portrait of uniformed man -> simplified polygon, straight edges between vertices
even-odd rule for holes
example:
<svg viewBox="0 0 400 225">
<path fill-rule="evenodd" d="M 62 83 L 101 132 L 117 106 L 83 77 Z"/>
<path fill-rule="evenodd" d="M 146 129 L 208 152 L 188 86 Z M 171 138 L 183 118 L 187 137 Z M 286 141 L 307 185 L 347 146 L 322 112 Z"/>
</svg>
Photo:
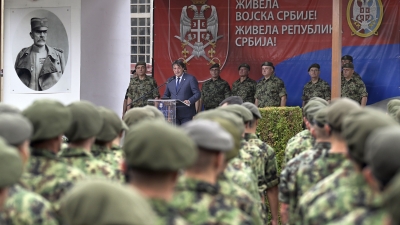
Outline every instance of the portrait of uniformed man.
<svg viewBox="0 0 400 225">
<path fill-rule="evenodd" d="M 17 74 L 24 85 L 35 91 L 43 91 L 51 88 L 59 81 L 64 71 L 65 65 L 64 51 L 59 48 L 49 46 L 46 44 L 47 38 L 47 32 L 49 28 L 48 18 L 31 18 L 30 22 L 31 30 L 29 34 L 33 41 L 32 45 L 23 49 L 18 53 L 15 64 L 15 69 Z"/>
</svg>

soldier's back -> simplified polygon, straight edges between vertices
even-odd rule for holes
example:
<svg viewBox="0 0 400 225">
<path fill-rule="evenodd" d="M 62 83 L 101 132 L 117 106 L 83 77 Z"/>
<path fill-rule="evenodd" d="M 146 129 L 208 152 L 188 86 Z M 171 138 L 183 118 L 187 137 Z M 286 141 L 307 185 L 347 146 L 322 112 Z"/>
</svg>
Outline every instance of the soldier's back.
<svg viewBox="0 0 400 225">
<path fill-rule="evenodd" d="M 315 138 L 311 135 L 311 132 L 307 129 L 300 132 L 290 139 L 289 140 L 286 147 L 285 152 L 285 157 L 282 163 L 282 167 L 280 168 L 284 168 L 289 161 L 301 153 L 307 150 L 311 149 L 315 142 Z"/>
<path fill-rule="evenodd" d="M 157 221 L 157 225 L 189 225 L 189 224 L 184 218 L 179 215 L 177 211 L 172 205 L 165 201 L 164 200 L 151 198 L 152 199 L 148 199 L 148 201 L 153 210 L 156 214 L 158 216 Z"/>
<path fill-rule="evenodd" d="M 339 219 L 329 223 L 327 225 L 359 225 L 382 225 L 384 221 L 390 217 L 388 213 L 381 209 L 375 209 L 357 208 L 359 209 L 355 209 L 351 212 L 345 216 Z"/>
<path fill-rule="evenodd" d="M 54 212 L 50 203 L 41 196 L 37 194 L 24 189 L 18 185 L 15 185 L 8 189 L 8 196 L 2 214 L 6 224 L 25 225 L 57 225 L 58 223 Z"/>
</svg>

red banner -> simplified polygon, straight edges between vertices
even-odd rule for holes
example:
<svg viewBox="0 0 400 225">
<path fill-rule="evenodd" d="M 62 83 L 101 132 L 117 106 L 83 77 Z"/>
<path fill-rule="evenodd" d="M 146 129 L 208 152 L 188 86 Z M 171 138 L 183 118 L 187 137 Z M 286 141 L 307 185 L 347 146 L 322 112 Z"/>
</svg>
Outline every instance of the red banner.
<svg viewBox="0 0 400 225">
<path fill-rule="evenodd" d="M 288 93 L 288 105 L 300 105 L 303 85 L 309 80 L 307 69 L 312 63 L 319 63 L 321 67 L 321 77 L 330 83 L 331 60 L 332 8 L 332 1 L 322 0 L 289 1 L 278 0 L 158 0 L 154 2 L 154 75 L 159 84 L 173 75 L 171 63 L 178 58 L 187 62 L 188 72 L 201 81 L 210 78 L 209 67 L 214 63 L 220 63 L 222 67 L 221 77 L 231 84 L 239 78 L 237 68 L 241 63 L 246 62 L 251 66 L 250 77 L 256 80 L 261 78 L 261 63 L 268 60 L 275 64 L 277 76 L 284 80 Z M 368 104 L 382 99 L 398 95 L 400 82 L 398 75 L 399 73 L 400 37 L 398 29 L 400 25 L 399 0 L 349 0 L 343 2 L 343 41 L 343 54 L 353 55 L 356 71 L 361 74 L 370 95 Z M 384 82 L 375 75 L 384 73 Z"/>
</svg>

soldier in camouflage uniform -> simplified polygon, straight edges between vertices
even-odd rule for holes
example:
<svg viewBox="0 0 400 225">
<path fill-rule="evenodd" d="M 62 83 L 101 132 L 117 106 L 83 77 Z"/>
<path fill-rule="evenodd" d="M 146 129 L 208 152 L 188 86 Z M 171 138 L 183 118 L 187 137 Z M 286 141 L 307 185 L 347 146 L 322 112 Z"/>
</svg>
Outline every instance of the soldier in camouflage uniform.
<svg viewBox="0 0 400 225">
<path fill-rule="evenodd" d="M 224 169 L 225 165 L 225 152 L 233 151 L 234 143 L 232 135 L 226 131 L 217 123 L 209 120 L 202 119 L 198 119 L 185 124 L 182 128 L 195 143 L 197 145 L 198 155 L 196 162 L 185 171 L 185 175 L 180 178 L 177 185 L 173 202 L 174 206 L 178 208 L 179 213 L 189 221 L 192 225 L 201 224 L 263 224 L 258 214 L 258 220 L 249 216 L 237 207 L 239 198 L 231 196 L 227 196 L 227 190 L 221 191 L 222 187 L 229 187 L 229 184 L 224 185 L 224 182 L 217 182 L 217 178 Z"/>
<path fill-rule="evenodd" d="M 296 217 L 295 210 L 297 206 L 298 197 L 298 188 L 296 185 L 296 175 L 301 167 L 302 166 L 310 161 L 320 157 L 330 148 L 330 144 L 326 132 L 321 131 L 317 133 L 313 131 L 313 135 L 315 135 L 316 141 L 315 145 L 310 149 L 304 151 L 297 156 L 290 160 L 286 166 L 281 172 L 279 188 L 279 200 L 281 203 L 281 214 L 282 222 L 291 224 L 295 221 Z M 318 103 L 314 101 L 310 101 L 307 106 L 307 121 L 314 121 L 315 116 L 319 111 L 323 110 L 326 106 Z M 311 130 L 314 130 L 314 123 L 309 123 Z"/>
<path fill-rule="evenodd" d="M 287 144 L 285 151 L 285 155 L 281 168 L 285 168 L 286 164 L 287 163 L 296 156 L 302 152 L 311 149 L 315 142 L 315 138 L 311 135 L 310 128 L 310 124 L 307 117 L 313 118 L 314 115 L 310 114 L 309 109 L 313 108 L 316 105 L 327 106 L 328 102 L 325 100 L 318 97 L 313 97 L 306 105 L 303 109 L 303 120 L 307 129 L 300 132 L 290 139 Z M 314 113 L 316 111 L 311 111 Z"/>
<path fill-rule="evenodd" d="M 308 68 L 308 72 L 311 78 L 309 82 L 304 85 L 303 90 L 302 98 L 303 104 L 302 102 L 302 107 L 304 107 L 312 97 L 319 97 L 329 102 L 331 98 L 331 89 L 328 83 L 320 78 L 320 65 L 315 63 Z"/>
<path fill-rule="evenodd" d="M 254 98 L 256 91 L 256 85 L 257 85 L 256 81 L 250 78 L 249 77 L 250 66 L 248 64 L 244 63 L 240 65 L 238 69 L 240 78 L 233 83 L 232 86 L 232 95 L 235 96 L 240 96 L 243 100 L 243 102 L 250 102 L 254 103 L 255 102 L 255 98 Z"/>
<path fill-rule="evenodd" d="M 259 109 L 252 103 L 246 102 L 241 104 L 251 111 L 254 119 L 246 124 L 245 139 L 246 141 L 259 147 L 263 151 L 262 157 L 264 157 L 265 169 L 265 177 L 264 177 L 266 185 L 264 193 L 268 200 L 271 211 L 272 217 L 272 224 L 278 224 L 278 213 L 279 207 L 278 194 L 278 190 L 279 178 L 276 159 L 274 149 L 266 143 L 259 139 L 256 134 L 256 131 L 259 119 L 262 119 Z"/>
<path fill-rule="evenodd" d="M 26 190 L 17 184 L 15 184 L 8 189 L 8 196 L 4 208 L 2 216 L 5 220 L 5 224 L 19 224 L 34 225 L 38 224 L 49 225 L 57 225 L 58 223 L 55 217 L 51 204 L 41 196 L 35 193 Z M 33 128 L 29 121 L 21 115 L 13 113 L 1 113 L 0 120 L 0 136 L 4 138 L 8 144 L 16 148 L 25 167 L 29 159 L 29 139 L 31 136 Z"/>
<path fill-rule="evenodd" d="M 345 79 L 341 82 L 341 97 L 347 97 L 361 104 L 361 106 L 365 106 L 367 102 L 367 98 L 368 94 L 364 83 L 361 79 L 357 79 L 353 77 L 354 68 L 353 64 L 348 63 L 343 65 L 343 75 Z"/>
<path fill-rule="evenodd" d="M 185 168 L 193 163 L 196 158 L 196 147 L 192 140 L 182 130 L 175 127 L 162 120 L 145 120 L 133 126 L 131 126 L 125 137 L 125 142 L 123 148 L 126 156 L 125 161 L 125 175 L 130 186 L 139 190 L 146 198 L 158 216 L 156 225 L 173 225 L 180 224 L 184 225 L 188 224 L 178 213 L 176 209 L 170 204 L 173 194 L 178 175 L 178 171 Z M 154 141 L 154 137 L 157 137 L 157 141 Z"/>
<path fill-rule="evenodd" d="M 349 55 L 344 55 L 343 57 L 342 55 L 341 62 L 341 66 L 345 65 L 345 64 L 349 63 L 353 64 L 353 57 Z M 354 70 L 353 75 L 353 77 L 361 80 L 362 79 L 360 75 L 356 72 Z M 343 75 L 343 70 L 341 73 L 341 77 L 342 83 L 344 79 L 345 79 Z"/>
<path fill-rule="evenodd" d="M 147 224 L 152 225 L 156 224 L 157 217 L 144 197 L 134 189 L 113 182 L 102 180 L 91 180 L 80 182 L 61 200 L 61 212 L 64 224 L 77 225 L 87 224 L 98 225 L 114 225 L 118 224 L 123 225 L 143 225 Z"/>
<path fill-rule="evenodd" d="M 265 62 L 261 65 L 262 69 L 262 75 L 265 77 L 261 81 L 257 83 L 256 87 L 255 98 L 255 103 L 259 108 L 270 107 L 286 106 L 287 95 L 285 87 L 283 81 L 275 75 L 275 68 L 272 62 Z"/>
<path fill-rule="evenodd" d="M 59 209 L 59 201 L 66 191 L 73 186 L 74 182 L 85 179 L 85 174 L 77 168 L 71 167 L 64 163 L 61 159 L 57 157 L 62 141 L 62 136 L 67 129 L 71 126 L 72 118 L 70 110 L 58 101 L 52 100 L 37 100 L 23 111 L 22 115 L 26 117 L 33 125 L 33 134 L 31 138 L 31 156 L 27 167 L 22 177 L 21 182 L 22 186 L 41 195 L 51 203 L 56 211 Z"/>
<path fill-rule="evenodd" d="M 128 97 L 127 104 L 127 110 L 133 107 L 141 107 L 147 105 L 147 100 L 152 98 L 157 99 L 160 97 L 159 93 L 155 79 L 146 75 L 146 62 L 138 62 L 136 65 L 136 71 L 137 77 L 131 78 L 129 86 L 127 92 Z"/>
<path fill-rule="evenodd" d="M 117 180 L 118 179 L 116 170 L 110 165 L 98 159 L 94 158 L 90 151 L 95 137 L 100 131 L 103 125 L 103 120 L 97 108 L 92 103 L 84 101 L 79 101 L 68 105 L 72 115 L 72 125 L 65 133 L 65 134 L 69 141 L 69 147 L 63 150 L 59 155 L 68 165 L 76 167 L 83 171 L 86 175 L 95 176 Z"/>
<path fill-rule="evenodd" d="M 204 103 L 204 105 L 205 110 L 207 110 L 212 109 L 218 107 L 220 102 L 222 101 L 231 95 L 231 92 L 230 87 L 227 81 L 223 80 L 220 76 L 220 68 L 219 64 L 213 64 L 210 68 L 211 77 L 208 81 L 204 82 L 202 86 L 200 102 L 198 110 L 198 112 L 200 112 Z"/>
<path fill-rule="evenodd" d="M 342 123 L 342 137 L 346 140 L 348 148 L 348 153 L 354 166 L 353 172 L 349 173 L 348 177 L 340 177 L 346 181 L 340 180 L 332 181 L 336 183 L 340 181 L 342 185 L 331 191 L 326 193 L 319 197 L 310 205 L 307 208 L 303 207 L 301 212 L 302 220 L 297 224 L 325 224 L 341 218 L 352 211 L 357 207 L 374 207 L 379 206 L 379 193 L 373 191 L 368 185 L 366 180 L 361 172 L 365 166 L 369 166 L 371 161 L 367 160 L 366 153 L 366 147 L 369 148 L 366 144 L 367 137 L 375 131 L 387 127 L 394 126 L 393 119 L 379 111 L 371 109 L 361 109 L 350 112 L 345 118 Z M 375 160 L 373 158 L 380 154 L 377 153 L 370 159 Z M 376 148 L 372 151 L 378 151 Z M 383 158 L 388 155 L 382 155 Z M 385 162 L 382 166 L 385 167 Z"/>
<path fill-rule="evenodd" d="M 117 114 L 113 111 L 100 106 L 99 110 L 101 116 L 103 120 L 103 125 L 100 131 L 96 136 L 95 142 L 92 146 L 91 151 L 94 157 L 111 165 L 114 170 L 117 171 L 117 177 L 123 181 L 123 174 L 120 167 L 121 162 L 120 159 L 122 157 L 116 157 L 116 156 L 111 149 L 113 141 L 120 133 L 123 128 L 123 124 Z M 125 115 L 129 112 L 128 111 Z"/>
</svg>

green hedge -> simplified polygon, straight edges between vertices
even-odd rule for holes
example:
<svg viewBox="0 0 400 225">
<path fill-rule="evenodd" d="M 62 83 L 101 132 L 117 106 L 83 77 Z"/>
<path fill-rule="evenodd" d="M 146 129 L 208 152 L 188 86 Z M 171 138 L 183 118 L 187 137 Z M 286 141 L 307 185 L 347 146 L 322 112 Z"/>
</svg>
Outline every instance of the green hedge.
<svg viewBox="0 0 400 225">
<path fill-rule="evenodd" d="M 260 119 L 258 124 L 257 133 L 260 139 L 269 144 L 275 150 L 278 169 L 278 174 L 280 174 L 281 170 L 282 161 L 284 160 L 285 152 L 286 145 L 289 139 L 302 130 L 302 111 L 300 107 L 269 107 L 267 108 L 260 108 L 260 112 L 262 116 L 262 119 Z M 269 220 L 271 220 L 271 215 L 269 215 Z"/>
</svg>

